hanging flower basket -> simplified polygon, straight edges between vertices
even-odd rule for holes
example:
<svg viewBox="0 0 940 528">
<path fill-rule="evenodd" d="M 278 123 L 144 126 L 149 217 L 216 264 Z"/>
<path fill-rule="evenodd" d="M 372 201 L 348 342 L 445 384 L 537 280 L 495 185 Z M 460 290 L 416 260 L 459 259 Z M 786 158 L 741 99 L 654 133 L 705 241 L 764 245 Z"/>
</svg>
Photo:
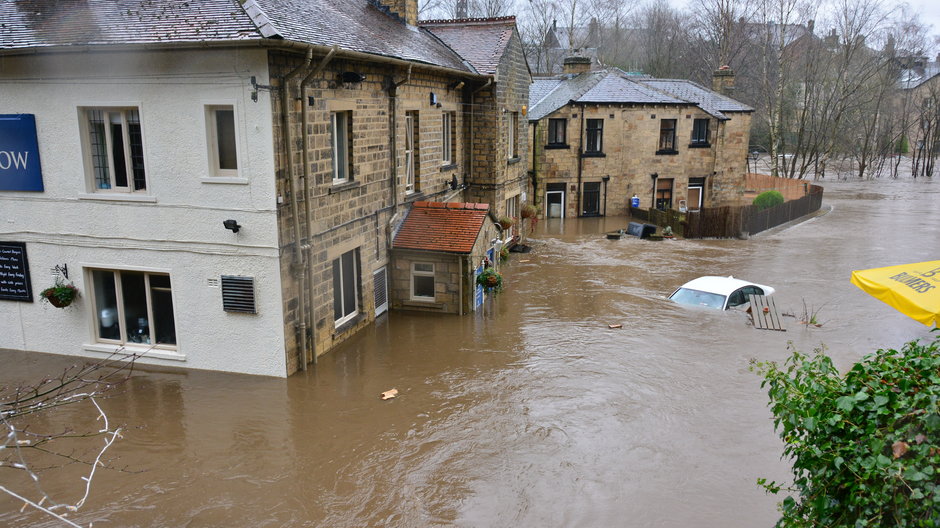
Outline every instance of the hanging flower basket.
<svg viewBox="0 0 940 528">
<path fill-rule="evenodd" d="M 55 307 L 60 308 L 64 308 L 72 304 L 75 298 L 79 296 L 79 290 L 71 283 L 66 284 L 57 280 L 54 286 L 47 288 L 40 292 L 41 297 Z"/>
<path fill-rule="evenodd" d="M 538 211 L 534 205 L 530 204 L 527 204 L 522 206 L 521 213 L 521 217 L 524 219 L 529 219 L 536 218 Z"/>
<path fill-rule="evenodd" d="M 515 224 L 515 220 L 513 218 L 507 217 L 500 217 L 498 221 L 498 222 L 504 230 L 510 228 Z"/>
<path fill-rule="evenodd" d="M 488 292 L 498 293 L 502 291 L 503 283 L 503 279 L 500 273 L 491 268 L 486 268 L 478 277 L 477 275 L 476 283 L 484 288 Z"/>
</svg>

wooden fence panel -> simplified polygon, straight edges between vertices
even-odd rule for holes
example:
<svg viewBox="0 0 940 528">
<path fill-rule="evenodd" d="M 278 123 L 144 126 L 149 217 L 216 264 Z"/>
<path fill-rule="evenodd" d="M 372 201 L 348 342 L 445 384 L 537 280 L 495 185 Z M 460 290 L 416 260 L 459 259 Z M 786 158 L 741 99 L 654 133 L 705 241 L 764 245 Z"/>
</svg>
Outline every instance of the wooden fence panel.
<svg viewBox="0 0 940 528">
<path fill-rule="evenodd" d="M 819 210 L 822 204 L 823 188 L 816 185 L 810 185 L 809 193 L 803 197 L 780 205 L 759 211 L 753 205 L 704 208 L 696 212 L 682 213 L 675 210 L 661 211 L 654 209 L 630 209 L 631 214 L 634 218 L 661 226 L 670 226 L 677 235 L 686 238 L 733 238 L 746 234 L 755 234 L 788 222 Z"/>
</svg>

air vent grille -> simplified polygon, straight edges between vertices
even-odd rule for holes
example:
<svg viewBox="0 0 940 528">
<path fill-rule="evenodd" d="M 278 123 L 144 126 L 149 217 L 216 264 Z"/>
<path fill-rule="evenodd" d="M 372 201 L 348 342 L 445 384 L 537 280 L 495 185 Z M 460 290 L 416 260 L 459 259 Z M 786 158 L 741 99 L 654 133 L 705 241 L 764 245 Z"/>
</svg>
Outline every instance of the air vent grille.
<svg viewBox="0 0 940 528">
<path fill-rule="evenodd" d="M 222 275 L 221 280 L 223 304 L 223 309 L 228 312 L 248 313 L 257 314 L 255 300 L 254 281 L 254 277 L 234 276 L 228 276 Z"/>
</svg>

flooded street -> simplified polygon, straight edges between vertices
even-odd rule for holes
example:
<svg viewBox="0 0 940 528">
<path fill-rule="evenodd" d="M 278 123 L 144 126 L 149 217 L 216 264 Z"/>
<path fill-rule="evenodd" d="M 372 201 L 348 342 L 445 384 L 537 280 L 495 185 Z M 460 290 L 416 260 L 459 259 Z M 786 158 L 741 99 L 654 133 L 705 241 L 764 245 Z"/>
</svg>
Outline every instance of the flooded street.
<svg viewBox="0 0 940 528">
<path fill-rule="evenodd" d="M 111 419 L 128 425 L 127 433 L 107 454 L 128 472 L 106 471 L 96 475 L 91 496 L 74 521 L 95 526 L 402 526 L 514 527 L 518 526 L 769 527 L 777 520 L 776 501 L 755 484 L 759 477 L 785 481 L 789 473 L 758 376 L 749 371 L 749 360 L 785 359 L 788 340 L 805 352 L 824 343 L 842 369 L 869 352 L 930 335 L 928 329 L 860 291 L 848 281 L 852 270 L 939 258 L 940 184 L 931 180 L 866 182 L 823 182 L 828 213 L 806 222 L 747 240 L 671 241 L 607 240 L 602 233 L 626 226 L 626 218 L 542 220 L 531 240 L 532 254 L 513 254 L 505 270 L 507 287 L 482 313 L 464 317 L 393 313 L 320 361 L 316 368 L 284 380 L 183 370 L 139 370 L 121 394 L 104 402 Z M 785 332 L 755 330 L 744 313 L 688 308 L 664 300 L 677 286 L 699 275 L 732 275 L 775 287 L 777 308 L 798 317 L 784 317 Z M 0 380 L 37 378 L 59 370 L 75 359 L 3 352 Z M 4 496 L 0 501 L 0 524 L 8 526 L 61 526 L 38 512 L 19 513 L 20 504 Z M 43 475 L 45 490 L 63 500 L 77 500 L 82 483 L 67 471 Z M 798 322 L 804 304 L 819 310 L 820 328 L 808 328 Z M 398 398 L 384 402 L 377 396 L 392 387 L 400 391 Z M 69 409 L 65 413 L 94 420 L 88 409 Z M 7 469 L 0 482 L 18 483 Z"/>
</svg>

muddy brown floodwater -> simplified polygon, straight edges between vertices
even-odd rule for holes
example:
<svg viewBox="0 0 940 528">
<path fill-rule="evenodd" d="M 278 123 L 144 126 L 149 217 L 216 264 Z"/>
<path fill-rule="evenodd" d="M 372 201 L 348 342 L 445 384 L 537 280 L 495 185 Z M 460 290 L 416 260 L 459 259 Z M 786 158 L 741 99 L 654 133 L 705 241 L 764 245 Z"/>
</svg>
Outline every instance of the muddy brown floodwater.
<svg viewBox="0 0 940 528">
<path fill-rule="evenodd" d="M 770 527 L 776 519 L 776 500 L 755 485 L 759 476 L 783 481 L 789 474 L 758 377 L 748 369 L 749 359 L 776 360 L 786 357 L 788 340 L 804 351 L 824 343 L 841 368 L 880 347 L 896 347 L 913 338 L 927 338 L 930 331 L 850 285 L 851 270 L 940 258 L 940 181 L 826 182 L 825 216 L 748 240 L 675 241 L 607 240 L 602 233 L 626 226 L 623 218 L 543 220 L 532 238 L 533 253 L 513 256 L 506 269 L 507 289 L 481 313 L 461 318 L 393 313 L 320 361 L 314 370 L 284 380 L 194 371 L 139 371 L 121 394 L 105 402 L 111 419 L 128 424 L 126 435 L 108 452 L 114 464 L 130 472 L 103 471 L 95 477 L 92 496 L 74 520 L 96 526 L 234 526 L 689 527 Z M 664 299 L 679 284 L 703 274 L 732 275 L 777 287 L 777 307 L 799 316 L 805 304 L 819 309 L 822 328 L 808 328 L 785 316 L 786 333 L 751 328 L 744 314 L 682 307 Z M 74 360 L 52 356 L 0 353 L 0 378 L 36 379 Z M 0 524 L 8 526 L 60 526 L 38 512 L 19 513 L 19 503 L 0 497 Z M 44 488 L 61 499 L 77 500 L 81 482 L 67 470 L 43 473 Z M 378 394 L 393 387 L 401 392 L 395 400 L 381 401 Z M 78 422 L 93 414 L 75 409 L 67 412 Z M 8 470 L 0 480 L 15 483 Z"/>
</svg>

